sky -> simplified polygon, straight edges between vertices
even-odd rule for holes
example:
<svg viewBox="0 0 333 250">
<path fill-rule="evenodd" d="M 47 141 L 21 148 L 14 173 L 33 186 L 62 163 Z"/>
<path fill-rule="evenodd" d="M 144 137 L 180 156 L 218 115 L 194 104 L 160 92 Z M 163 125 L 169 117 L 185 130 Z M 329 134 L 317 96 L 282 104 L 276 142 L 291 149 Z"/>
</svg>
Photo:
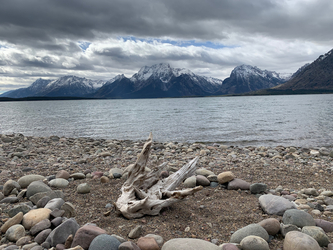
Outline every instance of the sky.
<svg viewBox="0 0 333 250">
<path fill-rule="evenodd" d="M 310 63 L 333 48 L 333 0 L 93 0 L 2 0 L 0 11 L 0 93 L 10 90 L 30 86 L 37 78 L 52 79 L 67 75 L 74 75 L 91 79 L 108 80 L 119 74 L 130 77 L 142 67 L 160 63 L 168 63 L 173 67 L 189 69 L 196 74 L 224 79 L 229 76 L 235 66 L 246 64 L 281 73 L 293 73 L 304 64 Z"/>
</svg>

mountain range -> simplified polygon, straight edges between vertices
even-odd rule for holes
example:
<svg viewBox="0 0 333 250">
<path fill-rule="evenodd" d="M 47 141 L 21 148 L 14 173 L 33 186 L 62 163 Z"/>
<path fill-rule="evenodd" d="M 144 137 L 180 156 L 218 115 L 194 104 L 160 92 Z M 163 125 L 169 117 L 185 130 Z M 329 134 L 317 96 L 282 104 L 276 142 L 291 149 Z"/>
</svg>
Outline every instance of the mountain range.
<svg viewBox="0 0 333 250">
<path fill-rule="evenodd" d="M 9 91 L 1 95 L 0 97 L 20 98 L 29 97 L 72 97 L 95 98 L 150 98 L 173 97 L 208 96 L 246 93 L 265 89 L 269 89 L 282 91 L 289 90 L 333 90 L 333 49 L 331 51 L 321 56 L 311 64 L 307 64 L 302 67 L 294 74 L 280 74 L 273 71 L 263 70 L 253 66 L 247 65 L 241 65 L 234 68 L 229 77 L 224 80 L 215 78 L 197 75 L 187 69 L 173 68 L 168 64 L 162 63 L 151 66 L 145 66 L 140 69 L 139 72 L 128 78 L 123 75 L 119 75 L 108 81 L 98 80 L 92 80 L 75 76 L 66 76 L 53 80 L 37 79 L 30 87 Z"/>
</svg>

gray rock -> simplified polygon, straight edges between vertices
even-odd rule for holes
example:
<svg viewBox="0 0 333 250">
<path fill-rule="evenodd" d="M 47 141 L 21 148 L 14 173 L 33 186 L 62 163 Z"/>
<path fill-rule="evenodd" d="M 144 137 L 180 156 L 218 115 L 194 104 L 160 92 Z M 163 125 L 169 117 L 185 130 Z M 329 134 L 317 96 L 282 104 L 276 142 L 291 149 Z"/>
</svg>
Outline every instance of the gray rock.
<svg viewBox="0 0 333 250">
<path fill-rule="evenodd" d="M 0 204 L 4 203 L 9 204 L 11 204 L 19 202 L 18 198 L 16 197 L 5 197 L 7 198 L 3 198 L 0 202 Z"/>
<path fill-rule="evenodd" d="M 241 179 L 236 178 L 234 179 L 228 183 L 227 189 L 230 190 L 239 190 L 237 189 L 245 190 L 249 190 L 251 184 Z"/>
<path fill-rule="evenodd" d="M 325 197 L 324 199 L 324 203 L 327 205 L 333 205 L 333 199 L 329 197 Z"/>
<path fill-rule="evenodd" d="M 36 205 L 38 209 L 39 208 L 44 208 L 47 203 L 51 200 L 51 198 L 47 196 L 45 196 L 39 200 Z"/>
<path fill-rule="evenodd" d="M 44 230 L 50 228 L 51 224 L 50 220 L 49 219 L 45 219 L 41 221 L 34 225 L 30 230 L 31 235 L 35 235 Z"/>
<path fill-rule="evenodd" d="M 49 184 L 51 187 L 60 188 L 64 188 L 68 186 L 69 184 L 68 180 L 61 178 L 57 178 L 52 180 L 49 182 Z"/>
<path fill-rule="evenodd" d="M 262 238 L 266 241 L 268 241 L 269 237 L 269 236 L 266 230 L 261 226 L 257 224 L 251 224 L 249 225 L 244 227 L 238 230 L 231 236 L 230 241 L 232 243 L 239 243 L 246 237 L 251 235 L 256 236 L 258 236 Z"/>
<path fill-rule="evenodd" d="M 8 240 L 14 242 L 15 242 L 19 239 L 25 236 L 25 229 L 22 225 L 18 224 L 17 224 L 12 226 L 7 230 L 5 235 Z"/>
<path fill-rule="evenodd" d="M 209 186 L 210 184 L 210 182 L 205 176 L 201 175 L 197 175 L 196 178 L 196 185 L 201 186 Z"/>
<path fill-rule="evenodd" d="M 321 250 L 321 248 L 315 239 L 308 235 L 300 232 L 294 231 L 288 232 L 284 240 L 283 246 L 283 250 Z"/>
<path fill-rule="evenodd" d="M 34 175 L 27 175 L 20 178 L 19 177 L 18 184 L 19 184 L 21 188 L 25 188 L 29 186 L 32 182 L 45 179 L 45 177 L 40 175 L 36 175 L 32 174 Z"/>
<path fill-rule="evenodd" d="M 21 212 L 24 214 L 25 214 L 31 210 L 32 208 L 29 206 L 25 204 L 20 204 L 13 207 L 13 208 L 8 211 L 8 213 L 9 217 L 13 217 L 17 214 Z"/>
<path fill-rule="evenodd" d="M 296 226 L 301 228 L 305 226 L 315 226 L 316 224 L 314 218 L 308 213 L 302 210 L 290 209 L 292 210 L 287 210 L 284 214 L 282 220 L 284 224 L 291 224 L 296 225 Z"/>
<path fill-rule="evenodd" d="M 304 189 L 304 193 L 308 195 L 317 196 L 319 195 L 318 191 L 314 188 L 306 188 L 308 189 Z"/>
<path fill-rule="evenodd" d="M 47 192 L 53 191 L 52 190 L 52 189 L 44 183 L 41 181 L 34 181 L 28 186 L 27 190 L 26 195 L 28 199 L 32 196 L 38 193 Z"/>
<path fill-rule="evenodd" d="M 328 237 L 322 228 L 315 226 L 306 226 L 302 228 L 302 233 L 304 233 L 310 236 L 316 240 L 321 247 L 326 247 L 330 242 L 330 241 Z"/>
<path fill-rule="evenodd" d="M 52 227 L 54 227 L 54 228 L 58 226 L 63 222 L 63 218 L 61 217 L 56 217 L 58 218 L 54 218 L 51 222 Z"/>
<path fill-rule="evenodd" d="M 94 238 L 89 247 L 89 250 L 102 250 L 100 249 L 107 250 L 118 250 L 119 245 L 121 244 L 119 241 L 119 240 L 112 236 L 106 234 L 102 234 Z"/>
<path fill-rule="evenodd" d="M 118 250 L 141 250 L 137 245 L 130 241 L 126 241 L 126 242 L 121 243 L 118 248 Z"/>
<path fill-rule="evenodd" d="M 240 243 L 240 247 L 241 245 L 242 250 L 269 250 L 269 246 L 267 242 L 262 238 L 257 236 L 251 236 L 253 235 L 245 237 Z"/>
<path fill-rule="evenodd" d="M 55 198 L 51 200 L 45 205 L 45 208 L 48 208 L 53 211 L 54 210 L 57 208 L 58 209 L 60 209 L 65 202 L 62 198 Z"/>
<path fill-rule="evenodd" d="M 76 232 L 80 227 L 74 218 L 71 218 L 67 220 L 54 229 L 47 238 L 46 240 L 50 245 L 51 246 L 55 247 L 58 244 L 64 244 L 69 235 L 75 235 Z"/>
<path fill-rule="evenodd" d="M 199 239 L 187 238 L 176 238 L 168 241 L 163 245 L 161 250 L 192 250 L 196 249 L 213 250 L 220 250 L 222 249 L 217 246 L 207 241 Z"/>
<path fill-rule="evenodd" d="M 36 243 L 29 243 L 31 244 L 24 245 L 22 248 L 22 250 L 32 250 L 32 248 L 33 248 L 39 245 Z"/>
<path fill-rule="evenodd" d="M 142 232 L 142 226 L 139 225 L 137 226 L 133 229 L 132 229 L 128 235 L 128 237 L 132 239 L 136 239 L 139 238 Z"/>
<path fill-rule="evenodd" d="M 75 174 L 71 174 L 70 177 L 71 178 L 73 178 L 75 180 L 80 179 L 84 179 L 87 177 L 82 173 L 73 173 Z"/>
<path fill-rule="evenodd" d="M 297 231 L 301 232 L 301 229 L 294 225 L 290 224 L 284 225 L 286 224 L 281 223 L 280 226 L 280 231 L 283 237 L 285 237 L 287 233 L 293 231 Z"/>
<path fill-rule="evenodd" d="M 218 184 L 218 180 L 217 175 L 211 175 L 207 176 L 207 179 L 211 182 L 217 182 Z"/>
<path fill-rule="evenodd" d="M 3 194 L 6 196 L 10 195 L 13 190 L 15 189 L 20 190 L 21 188 L 21 187 L 17 182 L 12 180 L 9 180 L 4 184 L 3 189 Z"/>
<path fill-rule="evenodd" d="M 80 194 L 86 194 L 90 192 L 90 187 L 87 183 L 83 183 L 79 185 L 78 185 L 77 189 L 77 193 Z"/>
<path fill-rule="evenodd" d="M 196 177 L 194 176 L 192 176 L 188 178 L 183 182 L 185 183 L 183 183 L 186 188 L 192 188 L 196 186 Z"/>
<path fill-rule="evenodd" d="M 37 193 L 30 197 L 29 200 L 33 202 L 35 204 L 37 204 L 39 200 L 46 196 L 47 196 L 51 199 L 57 198 L 61 198 L 64 199 L 64 192 L 63 194 L 62 190 L 50 190 L 52 191 Z"/>
<path fill-rule="evenodd" d="M 42 231 L 38 234 L 37 235 L 34 239 L 35 242 L 39 244 L 42 244 L 47 238 L 52 231 L 51 229 L 46 229 Z"/>
<path fill-rule="evenodd" d="M 161 249 L 162 245 L 163 247 L 164 240 L 162 236 L 154 234 L 148 234 L 143 237 L 150 237 L 154 238 L 157 243 Z"/>
<path fill-rule="evenodd" d="M 197 175 L 202 175 L 206 177 L 208 177 L 210 175 L 215 175 L 212 171 L 208 170 L 205 168 L 199 168 L 201 169 L 197 169 L 196 172 Z M 217 179 L 217 176 L 216 177 Z"/>
<path fill-rule="evenodd" d="M 259 197 L 259 201 L 260 205 L 264 211 L 268 214 L 282 215 L 286 212 L 285 211 L 292 209 L 292 210 L 296 209 L 296 206 L 288 200 L 282 197 L 268 194 L 270 195 L 263 195 Z"/>
<path fill-rule="evenodd" d="M 258 194 L 266 191 L 267 189 L 267 185 L 263 183 L 255 183 L 250 185 L 250 189 L 251 193 L 256 194 Z"/>
</svg>

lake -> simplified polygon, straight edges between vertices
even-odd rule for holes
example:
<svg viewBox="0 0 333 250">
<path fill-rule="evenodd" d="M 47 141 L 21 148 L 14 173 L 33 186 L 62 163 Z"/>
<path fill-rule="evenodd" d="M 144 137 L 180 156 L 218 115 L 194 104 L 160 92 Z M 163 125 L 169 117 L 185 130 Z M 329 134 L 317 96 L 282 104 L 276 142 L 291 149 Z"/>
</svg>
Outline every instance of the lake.
<svg viewBox="0 0 333 250">
<path fill-rule="evenodd" d="M 53 101 L 5 102 L 0 102 L 0 134 L 22 133 L 27 136 L 45 136 L 55 135 L 69 137 L 86 137 L 112 139 L 127 139 L 131 140 L 146 139 L 151 131 L 156 141 L 201 142 L 215 142 L 238 146 L 278 146 L 276 145 L 311 147 L 319 146 L 333 147 L 333 94 L 326 95 L 296 95 L 274 96 L 243 96 L 231 97 L 143 99 L 91 100 Z"/>
</svg>

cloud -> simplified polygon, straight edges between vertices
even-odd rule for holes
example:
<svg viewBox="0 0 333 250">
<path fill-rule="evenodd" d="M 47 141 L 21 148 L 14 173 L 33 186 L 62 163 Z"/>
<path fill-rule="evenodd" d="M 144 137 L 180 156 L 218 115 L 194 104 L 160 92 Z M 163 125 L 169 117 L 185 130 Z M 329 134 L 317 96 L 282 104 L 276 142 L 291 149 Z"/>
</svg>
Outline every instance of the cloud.
<svg viewBox="0 0 333 250">
<path fill-rule="evenodd" d="M 172 0 L 165 1 L 161 0 L 100 0 L 96 1 L 82 0 L 72 0 L 43 1 L 33 0 L 17 1 L 5 1 L 0 7 L 0 85 L 17 84 L 21 85 L 30 84 L 38 77 L 54 78 L 70 74 L 96 79 L 109 79 L 120 73 L 130 76 L 143 66 L 163 62 L 169 63 L 173 66 L 188 68 L 196 73 L 222 78 L 226 78 L 234 67 L 241 64 L 249 64 L 264 69 L 293 73 L 304 64 L 310 62 L 331 49 L 333 38 L 331 27 L 333 20 L 333 2 L 329 0 L 258 0 L 254 1 L 240 0 L 184 0 L 180 1 Z"/>
</svg>

